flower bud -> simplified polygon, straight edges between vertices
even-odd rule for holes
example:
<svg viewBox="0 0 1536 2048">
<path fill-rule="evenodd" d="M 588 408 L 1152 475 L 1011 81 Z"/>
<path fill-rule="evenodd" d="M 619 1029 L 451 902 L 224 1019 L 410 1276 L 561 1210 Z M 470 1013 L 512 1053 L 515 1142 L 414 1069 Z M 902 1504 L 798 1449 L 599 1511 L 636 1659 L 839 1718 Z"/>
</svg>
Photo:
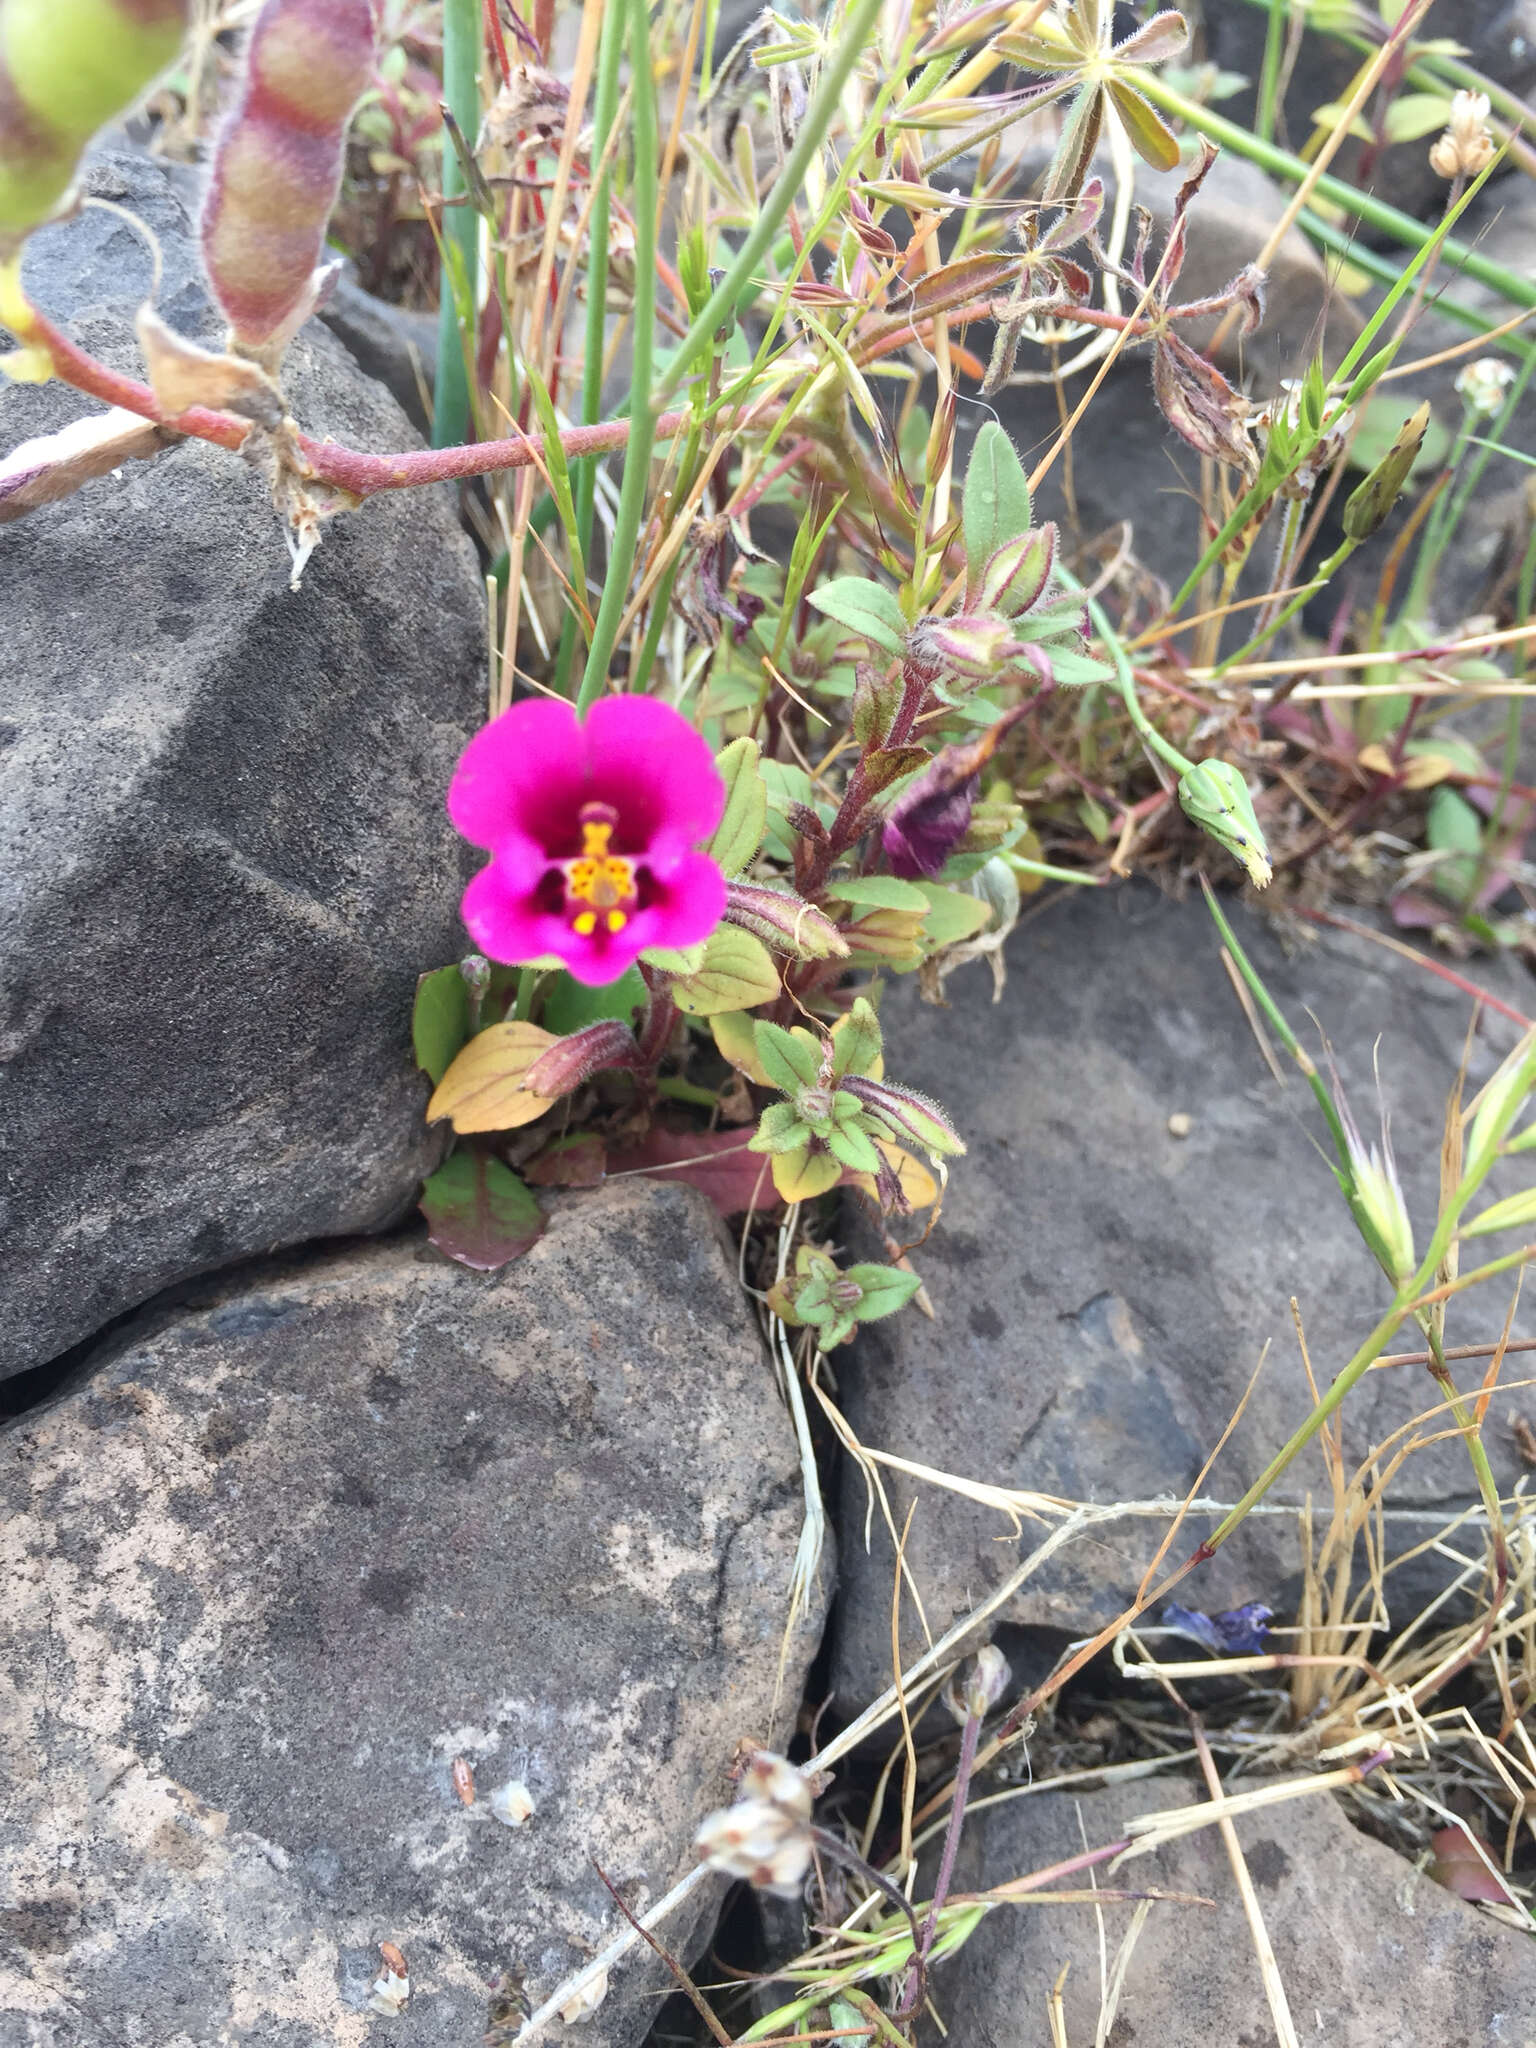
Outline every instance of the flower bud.
<svg viewBox="0 0 1536 2048">
<path fill-rule="evenodd" d="M 0 0 L 0 251 L 47 217 L 65 196 L 83 147 L 97 130 L 130 106 L 177 54 L 186 25 L 186 0 Z"/>
<path fill-rule="evenodd" d="M 753 1755 L 742 1776 L 734 1805 L 709 1814 L 695 1833 L 695 1854 L 712 1867 L 778 1895 L 797 1896 L 812 1858 L 812 1788 L 804 1776 L 783 1758 L 761 1750 Z"/>
<path fill-rule="evenodd" d="M 785 890 L 736 881 L 727 882 L 726 918 L 769 944 L 808 960 L 845 956 L 850 951 L 845 940 L 826 914 Z"/>
<path fill-rule="evenodd" d="M 1227 762 L 1211 759 L 1200 763 L 1181 778 L 1178 789 L 1180 804 L 1192 821 L 1236 856 L 1256 887 L 1264 888 L 1273 876 L 1267 848 L 1245 781 L 1238 770 Z"/>
<path fill-rule="evenodd" d="M 883 1125 L 898 1143 L 914 1144 L 931 1155 L 960 1155 L 967 1149 L 940 1106 L 911 1088 L 861 1075 L 846 1074 L 840 1086 L 862 1103 L 866 1111 Z"/>
<path fill-rule="evenodd" d="M 203 262 L 215 296 L 229 323 L 231 344 L 272 365 L 316 301 L 318 266 L 326 227 L 339 189 L 348 121 L 373 72 L 377 20 L 372 0 L 265 0 L 250 32 L 239 96 L 215 146 L 201 225 Z"/>
<path fill-rule="evenodd" d="M 554 1100 L 567 1094 L 601 1071 L 616 1069 L 634 1070 L 640 1054 L 631 1029 L 620 1021 L 608 1018 L 557 1039 L 528 1070 L 522 1086 L 532 1094 Z"/>
<path fill-rule="evenodd" d="M 1356 542 L 1368 538 L 1385 522 L 1402 490 L 1421 451 L 1432 411 L 1427 401 L 1419 406 L 1399 431 L 1390 449 L 1349 497 L 1344 509 L 1343 523 L 1346 534 Z"/>
</svg>

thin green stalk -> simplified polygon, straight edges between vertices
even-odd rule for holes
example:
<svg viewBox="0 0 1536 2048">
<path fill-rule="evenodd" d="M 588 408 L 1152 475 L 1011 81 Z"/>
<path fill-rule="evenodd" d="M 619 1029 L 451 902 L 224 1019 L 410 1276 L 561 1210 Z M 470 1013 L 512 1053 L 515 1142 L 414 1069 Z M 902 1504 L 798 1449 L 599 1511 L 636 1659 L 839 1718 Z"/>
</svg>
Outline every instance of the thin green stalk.
<svg viewBox="0 0 1536 2048">
<path fill-rule="evenodd" d="M 475 358 L 475 310 L 478 293 L 478 214 L 468 198 L 462 167 L 445 124 L 443 139 L 443 259 L 440 283 L 438 349 L 434 391 L 433 445 L 440 448 L 465 442 L 469 427 L 469 384 L 466 364 Z M 443 0 L 443 79 L 445 103 L 471 146 L 479 130 L 478 70 L 482 46 L 482 0 Z M 468 316 L 462 324 L 459 317 L 460 291 Z"/>
<path fill-rule="evenodd" d="M 1133 725 L 1145 744 L 1182 777 L 1193 772 L 1195 765 L 1156 729 L 1143 711 L 1136 689 L 1133 669 L 1120 638 L 1096 598 L 1085 599 L 1090 618 L 1108 652 L 1115 670 L 1119 691 Z M 1082 593 L 1083 586 L 1073 575 L 1058 564 L 1055 574 L 1059 582 L 1068 589 Z"/>
<path fill-rule="evenodd" d="M 578 715 L 583 715 L 607 684 L 609 666 L 629 591 L 648 485 L 656 416 L 652 398 L 657 273 L 656 260 L 659 148 L 648 0 L 627 0 L 634 131 L 633 160 L 633 208 L 635 231 L 630 438 L 626 450 L 619 506 L 605 573 L 604 588 L 577 702 Z"/>
<path fill-rule="evenodd" d="M 1289 0 L 1268 0 L 1268 15 L 1257 97 L 1255 131 L 1258 139 L 1266 143 L 1272 142 L 1275 133 L 1279 94 L 1279 77 L 1289 15 Z"/>
<path fill-rule="evenodd" d="M 587 241 L 587 304 L 580 417 L 583 425 L 595 424 L 600 414 L 606 338 L 607 282 L 613 165 L 606 155 L 619 99 L 619 80 L 625 25 L 623 0 L 606 0 L 599 50 L 593 114 L 592 161 L 604 163 L 590 211 Z M 590 561 L 599 457 L 591 456 L 573 462 L 577 535 L 583 564 Z M 570 696 L 578 623 L 575 609 L 566 612 L 556 659 L 555 688 L 560 695 Z"/>
<path fill-rule="evenodd" d="M 784 166 L 739 251 L 677 348 L 655 391 L 653 401 L 658 408 L 672 395 L 732 309 L 772 242 L 795 200 L 802 195 L 810 167 L 836 119 L 842 92 L 869 43 L 887 0 L 855 0 L 847 15 L 843 36 L 821 73 L 817 87 Z"/>
<path fill-rule="evenodd" d="M 1299 184 L 1309 175 L 1309 167 L 1301 158 L 1261 140 L 1237 124 L 1179 93 L 1155 72 L 1138 67 L 1136 87 L 1162 109 L 1186 121 L 1188 125 L 1282 179 Z M 1313 187 L 1320 197 L 1336 203 L 1366 223 L 1408 247 L 1417 249 L 1425 238 L 1425 225 L 1410 215 L 1325 173 Z M 1446 262 L 1499 293 L 1513 307 L 1536 307 L 1536 281 L 1491 260 L 1463 242 L 1447 239 L 1442 246 Z"/>
<path fill-rule="evenodd" d="M 1536 351 L 1529 351 L 1506 395 L 1489 436 L 1484 439 L 1473 438 L 1479 451 L 1467 465 L 1465 472 L 1458 480 L 1454 497 L 1446 511 L 1443 536 L 1427 569 L 1422 562 L 1417 566 L 1410 598 L 1404 608 L 1408 616 L 1417 616 L 1413 600 L 1421 598 L 1441 554 L 1459 525 L 1495 450 L 1488 443 L 1501 441 L 1511 424 L 1536 368 Z"/>
<path fill-rule="evenodd" d="M 1335 551 L 1318 569 L 1310 581 L 1296 592 L 1289 602 L 1246 643 L 1225 657 L 1212 672 L 1217 681 L 1234 665 L 1249 659 L 1275 637 L 1319 590 L 1323 589 L 1361 543 L 1347 536 Z"/>
</svg>

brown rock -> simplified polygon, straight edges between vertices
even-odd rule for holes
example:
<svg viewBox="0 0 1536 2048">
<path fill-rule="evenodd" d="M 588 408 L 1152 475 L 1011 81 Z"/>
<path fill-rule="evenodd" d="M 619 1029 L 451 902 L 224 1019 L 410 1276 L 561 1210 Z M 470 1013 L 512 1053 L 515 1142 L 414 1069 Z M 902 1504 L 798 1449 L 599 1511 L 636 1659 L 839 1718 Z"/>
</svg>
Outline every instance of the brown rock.
<svg viewBox="0 0 1536 2048">
<path fill-rule="evenodd" d="M 640 1911 L 689 1867 L 696 1821 L 728 1794 L 724 1773 L 739 1737 L 782 1743 L 792 1722 L 819 1613 L 778 1664 L 801 1508 L 792 1435 L 707 1203 L 688 1190 L 635 1183 L 558 1206 L 538 1247 L 499 1276 L 472 1276 L 411 1239 L 263 1269 L 120 1333 L 87 1385 L 6 1433 L 0 1468 L 0 1554 L 8 1592 L 0 1702 L 0 1768 L 8 1782 L 0 1830 L 0 2042 L 88 2048 L 108 2040 L 175 2048 L 466 2044 L 486 2031 L 492 1982 L 518 1972 L 537 2001 L 622 1924 L 594 1861 Z M 632 1967 L 585 2030 L 593 2048 L 638 2042 L 654 2014 L 657 1972 Z M 404 1952 L 412 1991 L 403 2023 L 365 2010 L 383 1941 Z M 518 1780 L 536 1808 L 520 1828 L 497 1821 L 492 1794 Z M 455 1758 L 473 1769 L 474 1804 L 455 1791 Z M 696 1895 L 695 1917 L 719 1901 L 717 1885 Z M 688 1920 L 665 1935 L 686 1949 Z"/>
</svg>

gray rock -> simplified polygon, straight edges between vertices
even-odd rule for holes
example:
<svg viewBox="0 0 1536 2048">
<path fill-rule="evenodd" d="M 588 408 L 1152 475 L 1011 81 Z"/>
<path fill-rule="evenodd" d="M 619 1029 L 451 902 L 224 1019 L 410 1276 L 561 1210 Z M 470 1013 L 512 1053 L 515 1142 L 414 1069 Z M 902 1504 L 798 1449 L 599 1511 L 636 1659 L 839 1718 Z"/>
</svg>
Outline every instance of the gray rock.
<svg viewBox="0 0 1536 2048">
<path fill-rule="evenodd" d="M 409 419 L 424 434 L 429 428 L 429 405 L 425 402 L 432 392 L 437 354 L 437 317 L 383 301 L 363 289 L 349 267 L 318 312 L 323 324 L 341 341 L 361 369 L 387 387 Z"/>
<path fill-rule="evenodd" d="M 413 977 L 461 948 L 455 908 L 463 854 L 443 815 L 442 791 L 480 711 L 483 592 L 447 493 L 394 493 L 332 522 L 297 595 L 265 488 L 236 456 L 189 442 L 0 530 L 7 644 L 0 747 L 0 1236 L 0 1376 L 46 1361 L 179 1278 L 278 1246 L 377 1227 L 401 1212 L 431 1155 L 408 1049 Z M 118 215 L 92 208 L 28 245 L 25 282 L 41 308 L 114 366 L 139 370 L 130 321 L 150 278 L 144 241 Z M 164 252 L 163 315 L 184 333 L 218 340 L 190 244 L 196 184 L 184 173 L 117 146 L 95 156 L 88 185 L 144 221 Z M 293 347 L 287 381 L 295 413 L 309 430 L 380 451 L 417 444 L 397 406 L 313 323 Z M 55 429 L 93 404 L 66 388 L 0 385 L 0 447 Z"/>
<path fill-rule="evenodd" d="M 0 2041 L 82 2048 L 108 2040 L 174 2048 L 466 2044 L 486 2031 L 491 1981 L 520 1972 L 537 2000 L 622 1925 L 595 1861 L 640 1911 L 689 1867 L 696 1821 L 722 1799 L 737 1738 L 783 1741 L 792 1725 L 815 1626 L 779 1653 L 801 1510 L 793 1438 L 709 1205 L 687 1189 L 633 1183 L 558 1205 L 544 1240 L 500 1276 L 472 1276 L 410 1238 L 255 1270 L 234 1285 L 205 1282 L 184 1310 L 140 1318 L 110 1341 L 89 1384 L 7 1432 L 0 1470 L 7 1683 L 1 1692 Z M 640 1966 L 620 1974 L 582 2038 L 596 2048 L 639 2041 L 669 1980 Z M 413 1995 L 398 2022 L 363 2011 L 382 1940 L 405 1951 Z M 512 1779 L 526 1783 L 537 1811 L 518 1831 L 493 1818 L 488 1795 Z M 455 1756 L 472 1765 L 479 1797 L 462 1805 L 449 1778 Z M 665 1935 L 686 1950 L 687 1919 Z"/>
<path fill-rule="evenodd" d="M 862 1443 L 955 1475 L 1071 1499 L 1110 1502 L 1185 1496 L 1269 1349 L 1263 1373 L 1204 1493 L 1235 1502 L 1311 1408 L 1287 1302 L 1300 1298 L 1315 1374 L 1326 1385 L 1384 1312 L 1389 1292 L 1350 1224 L 1314 1136 L 1322 1127 L 1304 1082 L 1271 1080 L 1228 981 L 1205 908 L 1137 889 L 1075 893 L 1011 941 L 1009 987 L 998 1007 L 979 968 L 950 981 L 951 1010 L 922 1010 L 904 988 L 883 1009 L 891 1074 L 944 1102 L 971 1148 L 954 1166 L 941 1223 L 916 1257 L 938 1320 L 909 1312 L 861 1333 L 853 1358 L 837 1353 L 843 1408 Z M 1362 1132 L 1375 1134 L 1374 1044 L 1408 1198 L 1423 1242 L 1437 1181 L 1441 1123 L 1470 1016 L 1468 998 L 1365 941 L 1328 933 L 1287 958 L 1270 927 L 1234 909 L 1240 935 L 1303 1041 L 1320 1050 L 1309 1010 L 1336 1050 Z M 896 1528 L 918 1501 L 905 1552 L 935 1638 L 1011 1574 L 1043 1529 L 1013 1539 L 1002 1515 L 886 1472 Z M 1168 1525 L 1164 1515 L 1089 1531 L 1016 1594 L 1001 1619 L 1086 1633 L 1125 1608 Z M 833 1677 L 841 1708 L 851 1712 L 889 1684 L 893 1547 L 878 1514 L 866 1552 L 864 1482 L 851 1470 L 844 1484 L 844 1584 Z M 1258 1599 L 1284 1611 L 1298 1584 L 1295 1516 L 1256 1515 L 1178 1591 L 1183 1603 L 1215 1610 Z M 1393 1483 L 1387 1530 L 1393 1552 L 1407 1550 L 1471 1491 L 1464 1449 L 1454 1440 L 1414 1453 Z M 1369 1375 L 1344 1408 L 1350 1466 L 1433 1400 L 1427 1373 L 1407 1368 Z M 1496 1338 L 1508 1299 L 1499 1288 L 1451 1309 L 1448 1342 Z M 1508 1426 L 1514 1395 L 1494 1399 L 1484 1439 L 1502 1484 L 1520 1473 Z M 1489 1012 L 1471 1053 L 1473 1087 L 1514 1040 L 1515 1027 Z M 1292 1504 L 1324 1482 L 1318 1453 L 1304 1455 L 1271 1497 Z M 1530 977 L 1480 962 L 1471 970 L 1530 1012 Z M 1187 1557 L 1211 1523 L 1194 1516 L 1179 1535 L 1169 1564 Z M 909 1622 L 903 1656 L 917 1655 L 924 1638 Z M 1169 1134 L 1170 1115 L 1193 1118 L 1186 1139 Z"/>
<path fill-rule="evenodd" d="M 1536 2011 L 1536 1946 L 1414 1871 L 1392 1850 L 1358 1832 L 1326 1791 L 1235 1823 L 1300 2040 L 1333 2048 L 1530 2047 Z M 1160 1888 L 1213 1903 L 1155 1902 L 1131 1955 L 1110 2041 L 1177 2043 L 1179 2048 L 1260 2048 L 1276 2035 L 1226 1850 L 1216 1829 L 1206 1828 L 1099 1876 L 1102 1884 Z M 1002 1907 L 989 1916 L 954 1960 L 937 1966 L 931 1993 L 952 2039 L 972 2048 L 1032 2048 L 1047 2038 L 1047 2001 L 1064 1965 L 1065 2039 L 1092 2043 L 1099 2023 L 1103 1960 L 1112 1969 L 1134 1908 L 1112 1904 Z M 1047 1793 L 996 1806 L 968 1821 L 956 1873 L 957 1890 L 981 1890 L 1120 1838 L 1133 1815 L 1194 1803 L 1191 1790 L 1165 1777 L 1080 1794 Z"/>
</svg>

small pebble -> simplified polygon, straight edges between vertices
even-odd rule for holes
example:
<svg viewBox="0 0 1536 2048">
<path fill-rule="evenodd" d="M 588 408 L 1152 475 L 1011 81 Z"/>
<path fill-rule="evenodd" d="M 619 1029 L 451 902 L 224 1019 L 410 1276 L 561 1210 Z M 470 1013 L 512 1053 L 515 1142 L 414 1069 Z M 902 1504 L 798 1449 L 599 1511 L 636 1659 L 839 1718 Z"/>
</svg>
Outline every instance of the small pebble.
<svg viewBox="0 0 1536 2048">
<path fill-rule="evenodd" d="M 1182 1140 L 1188 1137 L 1192 1129 L 1193 1119 L 1187 1112 L 1177 1112 L 1170 1115 L 1167 1121 L 1167 1129 L 1171 1137 Z"/>
</svg>

